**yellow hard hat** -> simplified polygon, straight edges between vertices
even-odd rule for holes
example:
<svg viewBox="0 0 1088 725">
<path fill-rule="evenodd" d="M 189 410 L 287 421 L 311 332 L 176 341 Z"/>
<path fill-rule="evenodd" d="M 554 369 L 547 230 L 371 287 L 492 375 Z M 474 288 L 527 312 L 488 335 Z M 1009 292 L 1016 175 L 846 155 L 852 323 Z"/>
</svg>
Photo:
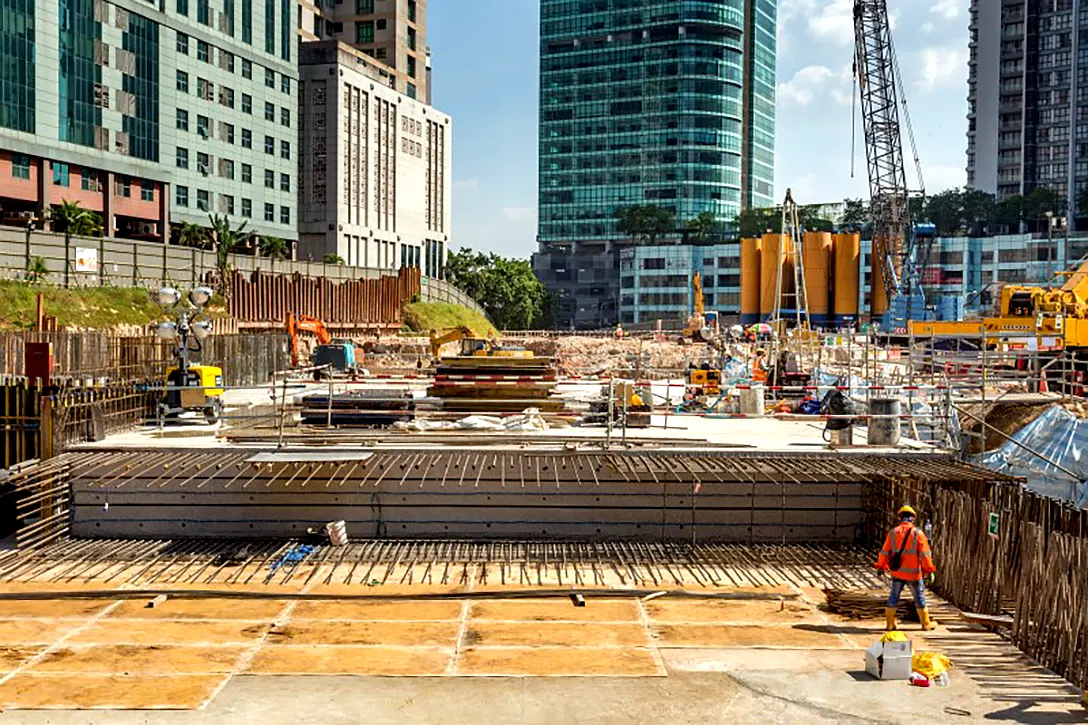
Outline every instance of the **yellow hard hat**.
<svg viewBox="0 0 1088 725">
<path fill-rule="evenodd" d="M 897 515 L 901 516 L 905 515 L 916 516 L 916 511 L 912 507 L 908 505 L 904 505 L 898 510 Z"/>
</svg>

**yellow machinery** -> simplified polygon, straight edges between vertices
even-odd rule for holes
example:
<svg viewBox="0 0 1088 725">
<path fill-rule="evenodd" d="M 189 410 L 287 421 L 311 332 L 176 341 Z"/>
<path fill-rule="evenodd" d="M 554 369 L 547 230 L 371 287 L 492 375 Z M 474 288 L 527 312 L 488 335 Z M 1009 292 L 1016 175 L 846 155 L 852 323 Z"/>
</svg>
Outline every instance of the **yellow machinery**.
<svg viewBox="0 0 1088 725">
<path fill-rule="evenodd" d="M 687 383 L 689 388 L 702 395 L 719 395 L 721 392 L 721 386 L 722 374 L 720 369 L 710 368 L 705 366 L 703 367 L 689 369 Z"/>
<path fill-rule="evenodd" d="M 222 413 L 223 378 L 222 369 L 216 366 L 193 364 L 186 367 L 185 373 L 177 366 L 169 367 L 166 372 L 166 384 L 168 388 L 180 388 L 168 390 L 164 399 L 159 405 L 159 414 L 161 418 L 172 419 L 186 411 L 202 411 L 207 422 L 214 423 L 218 421 Z"/>
<path fill-rule="evenodd" d="M 441 346 L 445 344 L 460 341 L 461 345 L 461 357 L 495 357 L 518 358 L 530 358 L 534 357 L 533 353 L 523 348 L 506 347 L 497 345 L 493 339 L 487 339 L 476 337 L 474 332 L 469 328 L 462 325 L 448 330 L 440 335 L 435 331 L 431 331 L 430 340 L 432 356 L 435 360 L 439 359 Z"/>
<path fill-rule="evenodd" d="M 941 336 L 984 339 L 985 344 L 992 346 L 1012 343 L 1011 338 L 1034 338 L 1038 349 L 1071 349 L 1088 354 L 1088 261 L 1071 274 L 1064 285 L 1057 289 L 1008 285 L 1001 290 L 998 316 L 955 322 L 910 321 L 910 332 L 917 338 Z"/>
<path fill-rule="evenodd" d="M 696 271 L 692 277 L 693 307 L 693 313 L 687 320 L 683 333 L 683 338 L 701 342 L 708 342 L 714 337 L 714 331 L 709 327 L 704 305 L 703 290 L 700 272 Z"/>
</svg>

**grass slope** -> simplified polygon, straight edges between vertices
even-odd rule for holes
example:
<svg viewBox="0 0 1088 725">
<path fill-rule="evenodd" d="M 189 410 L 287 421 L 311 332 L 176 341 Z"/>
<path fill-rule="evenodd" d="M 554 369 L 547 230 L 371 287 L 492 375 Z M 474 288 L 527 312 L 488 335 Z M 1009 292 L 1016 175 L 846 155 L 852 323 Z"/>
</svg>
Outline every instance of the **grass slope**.
<svg viewBox="0 0 1088 725">
<path fill-rule="evenodd" d="M 431 330 L 440 331 L 455 327 L 464 326 L 470 328 L 477 336 L 484 337 L 496 330 L 485 316 L 471 309 L 455 304 L 442 302 L 432 303 L 417 302 L 404 306 L 404 322 L 414 332 L 427 333 Z"/>
<path fill-rule="evenodd" d="M 90 287 L 69 289 L 11 281 L 0 281 L 0 329 L 31 329 L 35 322 L 37 293 L 42 292 L 45 296 L 45 314 L 56 316 L 59 328 L 89 328 L 102 329 L 120 325 L 147 325 L 161 316 L 161 310 L 144 288 Z"/>
</svg>

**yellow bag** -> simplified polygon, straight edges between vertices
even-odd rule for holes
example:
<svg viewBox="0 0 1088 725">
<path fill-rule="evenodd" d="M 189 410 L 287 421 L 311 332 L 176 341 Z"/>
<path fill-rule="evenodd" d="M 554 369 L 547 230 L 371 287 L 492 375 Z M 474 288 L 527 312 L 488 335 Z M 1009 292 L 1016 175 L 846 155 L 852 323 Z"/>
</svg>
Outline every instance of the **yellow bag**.
<svg viewBox="0 0 1088 725">
<path fill-rule="evenodd" d="M 918 652 L 913 655 L 912 660 L 912 670 L 921 674 L 932 680 L 941 674 L 953 668 L 953 665 L 947 657 L 941 654 L 933 652 Z"/>
<path fill-rule="evenodd" d="M 897 630 L 896 630 L 885 633 L 880 640 L 881 643 L 894 642 L 904 642 L 908 641 L 906 634 Z"/>
</svg>

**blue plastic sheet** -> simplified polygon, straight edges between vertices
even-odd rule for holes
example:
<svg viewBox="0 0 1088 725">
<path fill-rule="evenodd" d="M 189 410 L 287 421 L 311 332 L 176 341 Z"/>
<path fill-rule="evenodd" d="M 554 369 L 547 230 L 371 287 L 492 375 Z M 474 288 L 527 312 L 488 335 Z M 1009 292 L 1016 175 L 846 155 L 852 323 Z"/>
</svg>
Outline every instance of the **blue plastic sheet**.
<svg viewBox="0 0 1088 725">
<path fill-rule="evenodd" d="M 978 463 L 994 470 L 1027 478 L 1027 489 L 1039 494 L 1073 503 L 1081 508 L 1088 508 L 1088 439 L 1088 421 L 1080 418 L 1062 407 L 1054 406 L 1011 437 L 1041 455 L 1037 455 L 1009 441 L 996 450 L 979 457 Z M 1050 462 L 1054 463 L 1076 475 L 1076 479 Z"/>
</svg>

